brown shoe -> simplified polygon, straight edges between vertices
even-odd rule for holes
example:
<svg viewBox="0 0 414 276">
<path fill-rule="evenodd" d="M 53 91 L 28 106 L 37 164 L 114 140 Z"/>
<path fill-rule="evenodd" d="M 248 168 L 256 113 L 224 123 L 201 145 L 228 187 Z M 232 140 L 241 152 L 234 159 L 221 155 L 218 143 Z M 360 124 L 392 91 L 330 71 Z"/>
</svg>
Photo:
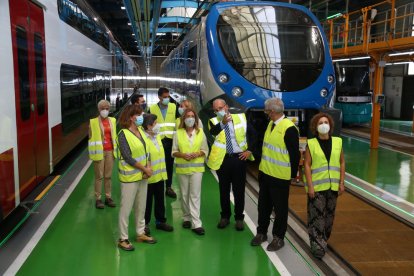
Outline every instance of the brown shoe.
<svg viewBox="0 0 414 276">
<path fill-rule="evenodd" d="M 259 233 L 252 239 L 250 244 L 253 246 L 258 246 L 262 243 L 266 241 L 267 241 L 267 235 Z"/>
<path fill-rule="evenodd" d="M 239 231 L 243 231 L 244 229 L 244 225 L 243 220 L 236 220 L 235 227 L 236 230 Z"/>
<path fill-rule="evenodd" d="M 98 209 L 104 209 L 104 205 L 103 202 L 99 199 L 97 200 L 96 201 L 95 207 Z"/>
<path fill-rule="evenodd" d="M 170 187 L 169 186 L 166 190 L 166 195 L 171 198 L 177 198 L 177 196 L 174 190 Z"/>
<path fill-rule="evenodd" d="M 105 205 L 106 205 L 113 208 L 117 206 L 116 205 L 112 199 L 110 198 L 106 198 L 105 201 Z"/>
<path fill-rule="evenodd" d="M 221 218 L 217 226 L 217 228 L 222 229 L 226 228 L 229 224 L 229 219 L 223 218 Z"/>
<path fill-rule="evenodd" d="M 279 238 L 275 236 L 274 237 L 272 241 L 267 247 L 267 251 L 276 251 L 280 249 L 284 246 L 284 240 Z"/>
<path fill-rule="evenodd" d="M 119 239 L 118 243 L 118 247 L 126 251 L 133 251 L 135 249 L 133 245 L 130 243 L 128 239 L 123 239 L 125 240 Z"/>
<path fill-rule="evenodd" d="M 156 240 L 152 237 L 150 237 L 144 234 L 140 234 L 142 235 L 138 235 L 136 240 L 138 241 L 136 242 L 141 242 L 150 244 L 154 244 L 158 241 Z"/>
</svg>

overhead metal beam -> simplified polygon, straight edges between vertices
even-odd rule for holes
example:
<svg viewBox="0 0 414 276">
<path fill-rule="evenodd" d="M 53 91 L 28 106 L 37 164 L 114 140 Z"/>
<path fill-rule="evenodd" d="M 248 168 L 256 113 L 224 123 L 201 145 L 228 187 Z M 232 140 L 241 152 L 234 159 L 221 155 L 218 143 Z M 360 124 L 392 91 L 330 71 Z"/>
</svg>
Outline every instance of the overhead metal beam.
<svg viewBox="0 0 414 276">
<path fill-rule="evenodd" d="M 176 16 L 166 16 L 164 17 L 160 17 L 159 22 L 159 24 L 176 23 L 184 23 L 188 24 L 189 23 L 193 24 L 196 23 L 196 20 L 188 17 Z"/>
<path fill-rule="evenodd" d="M 198 8 L 199 6 L 199 1 L 189 0 L 167 0 L 163 0 L 161 6 L 161 8 L 174 8 L 178 7 L 189 8 Z"/>
</svg>

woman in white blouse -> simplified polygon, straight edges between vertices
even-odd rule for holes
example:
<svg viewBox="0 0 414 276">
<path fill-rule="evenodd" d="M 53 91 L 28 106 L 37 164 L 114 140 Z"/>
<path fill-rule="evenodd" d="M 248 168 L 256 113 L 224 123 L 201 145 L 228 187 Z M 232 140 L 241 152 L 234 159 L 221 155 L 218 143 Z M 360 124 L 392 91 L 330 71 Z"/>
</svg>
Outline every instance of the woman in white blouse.
<svg viewBox="0 0 414 276">
<path fill-rule="evenodd" d="M 199 235 L 204 235 L 205 233 L 200 217 L 201 187 L 202 177 L 204 170 L 205 157 L 208 156 L 208 147 L 206 137 L 203 131 L 199 126 L 199 119 L 195 111 L 191 109 L 186 109 L 182 115 L 182 119 L 173 138 L 172 156 L 175 157 L 176 173 L 180 184 L 180 188 L 182 196 L 183 228 L 192 228 L 192 231 Z"/>
</svg>

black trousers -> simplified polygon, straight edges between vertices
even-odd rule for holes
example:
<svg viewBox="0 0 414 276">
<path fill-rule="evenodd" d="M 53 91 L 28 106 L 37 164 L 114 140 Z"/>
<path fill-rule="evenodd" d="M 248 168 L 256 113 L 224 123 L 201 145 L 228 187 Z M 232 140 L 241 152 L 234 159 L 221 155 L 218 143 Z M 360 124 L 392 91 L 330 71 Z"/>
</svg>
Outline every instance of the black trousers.
<svg viewBox="0 0 414 276">
<path fill-rule="evenodd" d="M 218 177 L 219 181 L 220 195 L 221 213 L 221 218 L 229 219 L 231 216 L 230 194 L 230 190 L 232 187 L 234 198 L 235 204 L 234 210 L 235 216 L 235 220 L 243 220 L 244 218 L 245 193 L 246 171 L 246 161 L 243 161 L 238 158 L 237 154 L 230 156 L 226 155 L 221 166 L 217 172 Z"/>
<path fill-rule="evenodd" d="M 156 183 L 148 184 L 147 197 L 146 203 L 145 218 L 145 224 L 149 224 L 151 219 L 152 208 L 153 198 L 154 200 L 154 209 L 156 221 L 156 223 L 165 223 L 166 221 L 165 213 L 164 196 L 164 182 L 163 180 Z"/>
<path fill-rule="evenodd" d="M 283 239 L 287 230 L 288 210 L 288 202 L 289 194 L 290 180 L 284 180 L 272 177 L 259 171 L 259 187 L 258 214 L 258 222 L 257 233 L 267 234 L 269 223 L 270 225 L 270 216 L 273 209 L 276 215 L 272 231 L 273 236 L 277 236 L 278 238 Z"/>
<path fill-rule="evenodd" d="M 164 148 L 165 157 L 167 174 L 168 178 L 165 182 L 167 188 L 171 187 L 172 183 L 173 167 L 174 162 L 174 158 L 171 155 L 172 150 L 172 146 L 173 140 L 165 137 L 165 138 L 162 139 L 162 143 Z"/>
</svg>

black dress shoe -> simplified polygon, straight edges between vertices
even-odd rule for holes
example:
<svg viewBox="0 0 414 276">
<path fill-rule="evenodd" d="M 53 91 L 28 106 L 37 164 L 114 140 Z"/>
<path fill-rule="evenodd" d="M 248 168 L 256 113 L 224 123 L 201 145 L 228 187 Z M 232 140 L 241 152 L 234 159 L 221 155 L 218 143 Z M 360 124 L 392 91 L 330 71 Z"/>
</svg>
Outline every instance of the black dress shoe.
<svg viewBox="0 0 414 276">
<path fill-rule="evenodd" d="M 191 222 L 189 221 L 185 221 L 182 223 L 182 227 L 184 228 L 188 228 L 187 229 L 191 228 Z"/>
<path fill-rule="evenodd" d="M 226 228 L 229 224 L 229 219 L 223 218 L 221 218 L 217 226 L 217 228 L 222 229 Z"/>
<path fill-rule="evenodd" d="M 325 254 L 325 251 L 322 249 L 315 249 L 317 250 L 312 250 L 312 253 L 314 257 L 318 259 L 322 259 Z"/>
<path fill-rule="evenodd" d="M 244 225 L 243 220 L 236 220 L 236 222 L 235 227 L 237 231 L 243 231 L 244 229 Z"/>
<path fill-rule="evenodd" d="M 266 241 L 267 241 L 267 235 L 259 233 L 251 240 L 251 245 L 254 246 L 258 246 L 262 243 Z"/>
<path fill-rule="evenodd" d="M 267 251 L 276 251 L 280 249 L 284 246 L 284 240 L 277 237 L 274 237 L 272 241 L 267 247 Z"/>
<path fill-rule="evenodd" d="M 150 234 L 151 232 L 148 224 L 146 225 L 145 226 L 144 231 L 145 235 L 150 236 L 152 236 Z"/>
<path fill-rule="evenodd" d="M 169 186 L 166 190 L 166 196 L 170 197 L 171 198 L 177 198 L 177 196 L 174 190 L 170 187 Z"/>
<path fill-rule="evenodd" d="M 170 225 L 166 223 L 160 223 L 156 224 L 156 229 L 162 230 L 167 232 L 171 232 L 173 231 L 173 227 Z"/>
<path fill-rule="evenodd" d="M 198 235 L 204 235 L 205 233 L 205 232 L 204 228 L 200 227 L 196 228 L 191 230 L 196 233 Z"/>
</svg>

